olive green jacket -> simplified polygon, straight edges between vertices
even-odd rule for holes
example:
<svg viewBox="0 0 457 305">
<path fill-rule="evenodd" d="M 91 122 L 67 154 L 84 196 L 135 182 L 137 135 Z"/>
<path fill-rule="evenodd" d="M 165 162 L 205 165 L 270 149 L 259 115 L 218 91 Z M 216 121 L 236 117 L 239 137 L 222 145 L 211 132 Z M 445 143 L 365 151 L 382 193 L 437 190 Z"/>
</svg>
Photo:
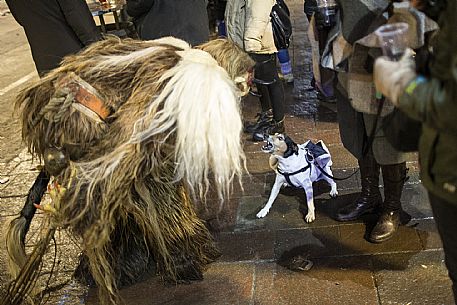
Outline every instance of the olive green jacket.
<svg viewBox="0 0 457 305">
<path fill-rule="evenodd" d="M 419 156 L 421 167 L 421 177 L 424 185 L 432 194 L 457 205 L 457 20 L 457 6 L 456 1 L 448 1 L 448 7 L 440 17 L 440 28 L 434 47 L 434 59 L 430 67 L 431 77 L 423 81 L 420 77 L 411 82 L 407 87 L 399 102 L 399 107 L 411 117 L 423 122 L 423 130 L 419 146 Z"/>
</svg>

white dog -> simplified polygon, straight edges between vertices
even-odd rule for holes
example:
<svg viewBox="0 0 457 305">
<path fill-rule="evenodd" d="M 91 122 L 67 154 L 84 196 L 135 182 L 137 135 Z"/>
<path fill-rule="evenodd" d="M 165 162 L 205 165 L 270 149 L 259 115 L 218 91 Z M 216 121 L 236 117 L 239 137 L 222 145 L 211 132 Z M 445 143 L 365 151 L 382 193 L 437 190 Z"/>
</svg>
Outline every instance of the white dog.
<svg viewBox="0 0 457 305">
<path fill-rule="evenodd" d="M 273 136 L 269 136 L 266 145 L 262 147 L 262 151 L 266 152 L 271 154 L 269 161 L 271 167 L 276 173 L 276 178 L 269 198 L 264 208 L 257 213 L 257 218 L 262 218 L 267 215 L 280 190 L 281 186 L 288 185 L 299 187 L 304 189 L 306 195 L 307 201 L 308 212 L 305 218 L 306 222 L 311 222 L 315 220 L 315 210 L 313 196 L 313 182 L 325 179 L 331 186 L 330 197 L 336 197 L 338 193 L 336 184 L 332 178 L 332 172 L 331 170 L 332 162 L 330 154 L 324 143 L 320 141 L 315 144 L 310 141 L 300 145 L 293 142 L 291 138 L 282 134 L 276 134 Z"/>
</svg>

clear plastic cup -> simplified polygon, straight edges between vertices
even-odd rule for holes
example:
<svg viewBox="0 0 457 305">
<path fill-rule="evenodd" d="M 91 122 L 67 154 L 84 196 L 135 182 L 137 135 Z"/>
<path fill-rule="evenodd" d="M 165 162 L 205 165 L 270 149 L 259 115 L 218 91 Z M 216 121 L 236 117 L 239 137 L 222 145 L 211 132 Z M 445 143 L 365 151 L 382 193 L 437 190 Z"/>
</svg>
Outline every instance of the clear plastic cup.
<svg viewBox="0 0 457 305">
<path fill-rule="evenodd" d="M 375 32 L 380 42 L 381 47 L 384 55 L 390 59 L 394 61 L 399 60 L 402 56 L 404 52 L 407 47 L 407 42 L 408 24 L 401 22 L 399 23 L 393 23 L 384 25 L 378 28 Z"/>
</svg>

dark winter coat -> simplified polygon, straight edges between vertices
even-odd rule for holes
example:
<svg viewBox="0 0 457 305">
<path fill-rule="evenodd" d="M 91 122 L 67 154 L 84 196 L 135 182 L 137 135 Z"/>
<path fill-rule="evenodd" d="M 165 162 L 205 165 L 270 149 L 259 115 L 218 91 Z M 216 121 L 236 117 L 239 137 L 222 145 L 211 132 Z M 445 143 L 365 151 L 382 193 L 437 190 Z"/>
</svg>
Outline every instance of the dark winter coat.
<svg viewBox="0 0 457 305">
<path fill-rule="evenodd" d="M 173 36 L 186 41 L 194 46 L 209 40 L 209 27 L 207 11 L 207 0 L 127 0 L 127 12 L 134 20 L 140 38 L 144 40 L 150 40 L 168 36 Z"/>
<path fill-rule="evenodd" d="M 102 38 L 96 26 L 85 0 L 6 0 L 12 14 L 18 23 L 23 27 L 31 48 L 32 54 L 37 70 L 40 75 L 57 67 L 64 56 L 75 53 L 91 43 Z"/>
<path fill-rule="evenodd" d="M 421 177 L 424 185 L 432 194 L 457 205 L 457 51 L 457 36 L 456 32 L 457 26 L 457 2 L 447 0 L 448 6 L 439 20 L 440 29 L 436 39 L 436 43 L 433 49 L 435 54 L 430 67 L 431 75 L 424 83 L 418 80 L 412 82 L 401 97 L 399 103 L 399 108 L 412 117 L 422 122 L 422 134 L 419 146 L 419 156 L 421 167 Z"/>
</svg>

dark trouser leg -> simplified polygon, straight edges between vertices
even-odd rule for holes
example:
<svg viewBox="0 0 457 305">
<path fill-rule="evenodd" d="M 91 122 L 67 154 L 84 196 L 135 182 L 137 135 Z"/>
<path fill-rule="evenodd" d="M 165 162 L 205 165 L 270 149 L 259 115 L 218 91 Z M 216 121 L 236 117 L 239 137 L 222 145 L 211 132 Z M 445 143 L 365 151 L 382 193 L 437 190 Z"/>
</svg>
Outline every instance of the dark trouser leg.
<svg viewBox="0 0 457 305">
<path fill-rule="evenodd" d="M 457 304 L 457 206 L 429 193 L 429 197 L 434 217 L 441 239 L 442 239 L 445 256 L 445 260 L 448 271 L 453 284 L 452 287 L 456 304 Z"/>
<path fill-rule="evenodd" d="M 334 85 L 336 77 L 336 73 L 333 70 L 326 68 L 319 64 L 320 75 L 321 93 L 319 89 L 317 96 L 320 100 L 325 101 L 330 101 L 335 102 L 334 91 Z M 320 57 L 322 57 L 328 38 L 328 35 L 330 31 L 331 27 L 323 26 L 318 28 L 319 49 Z"/>
<path fill-rule="evenodd" d="M 252 58 L 256 61 L 255 72 L 255 78 L 267 82 L 272 82 L 270 85 L 264 85 L 258 84 L 257 87 L 261 95 L 260 100 L 262 107 L 262 111 L 266 111 L 271 107 L 273 111 L 273 117 L 275 121 L 281 121 L 284 117 L 284 89 L 277 72 L 276 63 L 276 54 L 250 54 Z"/>
<path fill-rule="evenodd" d="M 397 230 L 400 223 L 401 201 L 401 196 L 406 176 L 406 162 L 389 165 L 381 165 L 384 185 L 384 199 L 382 212 L 378 220 L 378 221 L 370 235 L 369 240 L 375 243 L 381 243 L 391 238 Z"/>
<path fill-rule="evenodd" d="M 273 134 L 277 132 L 284 132 L 284 87 L 278 76 L 276 65 L 276 54 L 250 54 L 252 58 L 256 61 L 255 74 L 256 79 L 266 82 L 271 82 L 271 84 L 265 85 L 258 85 L 259 92 L 261 95 L 260 99 L 263 111 L 271 105 L 273 115 L 273 119 L 268 126 L 266 126 L 261 130 L 254 131 L 253 138 L 256 141 L 262 141 L 264 138 L 264 134 Z"/>
<path fill-rule="evenodd" d="M 256 86 L 260 95 L 259 100 L 260 100 L 261 108 L 262 112 L 266 112 L 271 109 L 271 102 L 268 87 L 267 85 L 256 84 Z M 258 77 L 257 73 L 256 72 L 256 77 Z"/>
<path fill-rule="evenodd" d="M 382 199 L 379 190 L 379 179 L 380 167 L 370 150 L 362 159 L 358 160 L 361 176 L 362 191 L 356 201 L 344 207 L 337 212 L 336 218 L 340 221 L 348 221 L 357 219 L 364 214 L 371 213 L 381 203 Z"/>
<path fill-rule="evenodd" d="M 310 21 L 312 16 L 317 10 L 317 1 L 315 0 L 305 0 L 304 3 L 304 12 L 308 20 L 309 21 Z"/>
</svg>

